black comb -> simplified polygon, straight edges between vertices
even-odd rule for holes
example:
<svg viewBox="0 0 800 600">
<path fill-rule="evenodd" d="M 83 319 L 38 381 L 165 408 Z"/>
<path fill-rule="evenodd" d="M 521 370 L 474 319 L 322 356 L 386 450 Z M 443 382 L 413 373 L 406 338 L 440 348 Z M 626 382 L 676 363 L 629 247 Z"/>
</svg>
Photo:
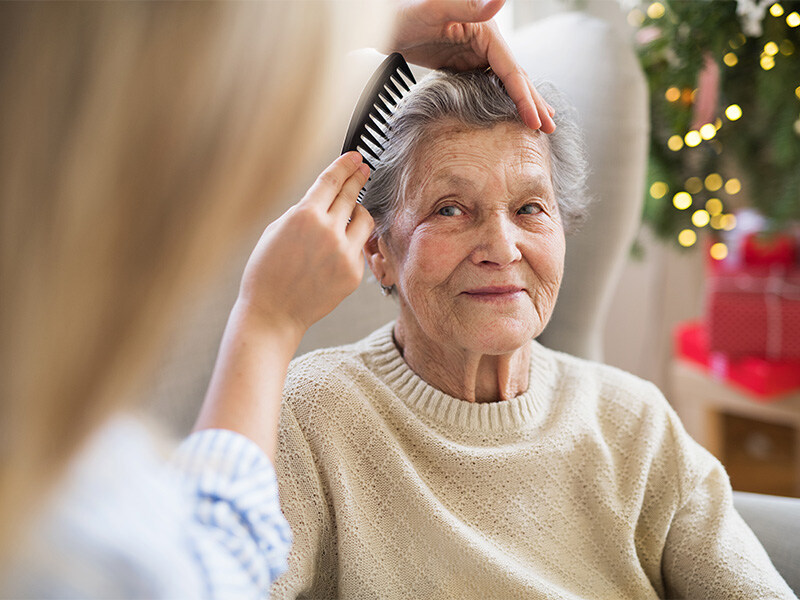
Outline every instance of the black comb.
<svg viewBox="0 0 800 600">
<path fill-rule="evenodd" d="M 393 113 L 400 101 L 416 81 L 405 59 L 398 53 L 392 53 L 381 64 L 370 79 L 361 95 L 351 118 L 342 151 L 342 155 L 349 151 L 358 151 L 366 163 L 373 171 L 384 149 L 383 144 L 388 138 L 387 133 L 388 128 L 387 120 Z M 359 201 L 363 198 L 364 189 L 363 187 L 358 196 Z"/>
</svg>

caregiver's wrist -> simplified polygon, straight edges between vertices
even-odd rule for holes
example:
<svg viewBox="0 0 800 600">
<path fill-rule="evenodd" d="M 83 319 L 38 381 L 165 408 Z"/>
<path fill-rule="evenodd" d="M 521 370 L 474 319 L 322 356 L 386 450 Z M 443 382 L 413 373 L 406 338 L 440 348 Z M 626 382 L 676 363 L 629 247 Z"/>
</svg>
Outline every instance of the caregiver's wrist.
<svg viewBox="0 0 800 600">
<path fill-rule="evenodd" d="M 308 327 L 290 316 L 266 309 L 240 296 L 234 305 L 228 324 L 249 337 L 276 345 L 293 355 Z"/>
</svg>

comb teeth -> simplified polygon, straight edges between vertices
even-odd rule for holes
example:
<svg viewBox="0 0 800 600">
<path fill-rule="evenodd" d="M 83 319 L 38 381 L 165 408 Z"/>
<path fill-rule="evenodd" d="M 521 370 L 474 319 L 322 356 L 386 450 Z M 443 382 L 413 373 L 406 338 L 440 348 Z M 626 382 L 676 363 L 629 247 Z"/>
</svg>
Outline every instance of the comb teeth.
<svg viewBox="0 0 800 600">
<path fill-rule="evenodd" d="M 366 163 L 373 172 L 384 150 L 384 145 L 391 130 L 389 120 L 398 104 L 416 82 L 408 65 L 399 53 L 394 53 L 387 57 L 371 77 L 357 104 L 350 122 L 342 153 L 355 150 L 361 153 Z M 366 188 L 362 188 L 358 196 L 361 202 Z"/>
</svg>

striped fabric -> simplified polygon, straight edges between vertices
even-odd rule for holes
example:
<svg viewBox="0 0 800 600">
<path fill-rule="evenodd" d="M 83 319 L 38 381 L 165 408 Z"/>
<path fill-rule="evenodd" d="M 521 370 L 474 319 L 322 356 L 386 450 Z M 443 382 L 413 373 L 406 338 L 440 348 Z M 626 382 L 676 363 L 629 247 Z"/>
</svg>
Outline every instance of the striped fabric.
<svg viewBox="0 0 800 600">
<path fill-rule="evenodd" d="M 279 507 L 277 483 L 272 465 L 260 448 L 246 437 L 227 430 L 205 430 L 192 435 L 181 445 L 171 463 L 180 475 L 189 501 L 193 506 L 192 540 L 201 564 L 205 567 L 206 582 L 211 598 L 238 597 L 243 598 L 248 587 L 253 590 L 252 596 L 263 597 L 273 581 L 286 570 L 291 533 Z"/>
<path fill-rule="evenodd" d="M 167 465 L 150 430 L 134 418 L 117 418 L 98 433 L 76 461 L 15 558 L 15 563 L 0 578 L 0 598 L 44 598 L 229 599 L 266 598 L 272 581 L 285 570 L 291 535 L 279 507 L 277 486 L 272 465 L 260 448 L 247 438 L 227 430 L 198 431 L 183 442 Z"/>
</svg>

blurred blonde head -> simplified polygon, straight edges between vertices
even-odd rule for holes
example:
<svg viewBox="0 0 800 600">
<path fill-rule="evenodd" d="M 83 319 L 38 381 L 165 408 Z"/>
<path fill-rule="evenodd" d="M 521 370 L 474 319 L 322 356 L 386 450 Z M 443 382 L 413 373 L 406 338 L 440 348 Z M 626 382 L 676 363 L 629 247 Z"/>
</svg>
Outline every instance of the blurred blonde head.
<svg viewBox="0 0 800 600">
<path fill-rule="evenodd" d="M 315 119 L 332 73 L 331 59 L 342 56 L 336 46 L 343 20 L 340 3 L 276 2 L 210 3 L 5 3 L 0 9 L 0 288 L 0 548 L 7 549 L 21 514 L 40 498 L 85 440 L 111 413 L 136 399 L 137 386 L 175 316 L 178 300 L 228 256 L 236 239 L 265 217 L 265 210 L 301 164 L 319 118 Z"/>
</svg>

